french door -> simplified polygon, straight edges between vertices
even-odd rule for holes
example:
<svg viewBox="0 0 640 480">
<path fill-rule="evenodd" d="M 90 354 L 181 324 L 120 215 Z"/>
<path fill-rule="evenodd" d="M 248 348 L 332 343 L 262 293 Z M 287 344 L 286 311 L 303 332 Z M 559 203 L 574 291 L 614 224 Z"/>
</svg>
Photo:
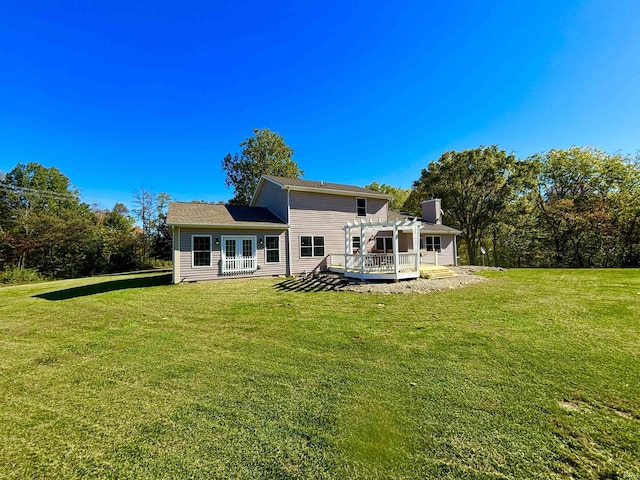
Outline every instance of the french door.
<svg viewBox="0 0 640 480">
<path fill-rule="evenodd" d="M 257 269 L 256 236 L 222 236 L 222 274 L 246 273 L 255 271 Z"/>
</svg>

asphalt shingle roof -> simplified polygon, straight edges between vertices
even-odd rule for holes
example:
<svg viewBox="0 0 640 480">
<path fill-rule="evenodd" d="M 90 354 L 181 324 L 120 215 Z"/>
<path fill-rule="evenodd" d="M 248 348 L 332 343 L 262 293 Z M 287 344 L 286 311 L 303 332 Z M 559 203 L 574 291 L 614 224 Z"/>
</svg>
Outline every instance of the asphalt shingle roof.
<svg viewBox="0 0 640 480">
<path fill-rule="evenodd" d="M 441 224 L 436 224 L 424 221 L 425 220 L 421 219 L 421 231 L 426 233 L 441 234 L 460 234 L 460 231 L 451 227 Z M 411 216 L 392 210 L 388 210 L 388 220 L 393 221 L 402 220 L 407 218 Z"/>
<path fill-rule="evenodd" d="M 370 196 L 372 195 L 383 196 L 391 198 L 390 196 L 376 191 L 356 186 L 321 181 L 303 180 L 305 179 L 283 177 L 268 175 L 264 175 L 264 177 L 284 186 L 283 187 L 321 189 L 327 190 L 342 191 L 352 193 L 358 193 Z"/>
<path fill-rule="evenodd" d="M 234 226 L 275 227 L 279 228 L 286 227 L 286 223 L 279 218 L 268 209 L 263 207 L 253 207 L 211 204 L 179 202 L 171 202 L 168 209 L 167 224 L 172 225 L 193 225 L 212 226 L 223 225 Z"/>
</svg>

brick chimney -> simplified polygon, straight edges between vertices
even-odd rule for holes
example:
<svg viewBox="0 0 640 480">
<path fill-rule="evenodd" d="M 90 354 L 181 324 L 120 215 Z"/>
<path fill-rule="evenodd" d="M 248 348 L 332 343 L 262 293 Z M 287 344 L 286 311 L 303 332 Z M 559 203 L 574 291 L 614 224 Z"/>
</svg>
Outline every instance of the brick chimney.
<svg viewBox="0 0 640 480">
<path fill-rule="evenodd" d="M 422 217 L 423 221 L 430 223 L 438 224 L 442 224 L 441 203 L 441 199 L 430 198 L 429 200 L 424 201 L 420 203 L 422 211 Z"/>
</svg>

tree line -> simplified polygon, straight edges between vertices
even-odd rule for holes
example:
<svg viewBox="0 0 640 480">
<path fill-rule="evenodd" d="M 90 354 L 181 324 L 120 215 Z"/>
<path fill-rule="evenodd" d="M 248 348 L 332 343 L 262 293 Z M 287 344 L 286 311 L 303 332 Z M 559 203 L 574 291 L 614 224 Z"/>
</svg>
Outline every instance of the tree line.
<svg viewBox="0 0 640 480">
<path fill-rule="evenodd" d="M 474 265 L 482 261 L 482 250 L 488 253 L 486 258 L 492 265 L 512 267 L 603 267 L 640 266 L 640 159 L 619 153 L 609 154 L 592 147 L 578 147 L 552 150 L 521 159 L 494 146 L 483 146 L 470 150 L 446 152 L 422 170 L 402 208 L 407 213 L 420 215 L 419 202 L 431 196 L 442 198 L 445 223 L 461 230 L 461 252 L 465 260 Z"/>
<path fill-rule="evenodd" d="M 31 274 L 52 278 L 67 278 L 104 273 L 117 272 L 149 267 L 160 261 L 171 260 L 171 235 L 165 220 L 169 197 L 166 193 L 155 194 L 143 188 L 134 193 L 132 213 L 121 203 L 116 203 L 112 209 L 103 209 L 81 202 L 79 193 L 70 183 L 69 179 L 55 167 L 48 168 L 37 163 L 19 164 L 0 179 L 0 269 L 5 280 Z"/>
</svg>

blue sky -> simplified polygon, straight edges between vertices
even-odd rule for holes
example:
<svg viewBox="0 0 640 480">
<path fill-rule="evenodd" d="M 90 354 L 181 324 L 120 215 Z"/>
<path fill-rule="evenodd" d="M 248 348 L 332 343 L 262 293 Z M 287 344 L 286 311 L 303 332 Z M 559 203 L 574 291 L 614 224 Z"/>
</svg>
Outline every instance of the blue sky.
<svg viewBox="0 0 640 480">
<path fill-rule="evenodd" d="M 239 151 L 238 144 L 257 127 L 278 131 L 295 151 L 294 158 L 309 179 L 364 185 L 373 181 L 407 188 L 441 152 L 494 144 L 521 157 L 553 148 L 592 145 L 610 152 L 636 153 L 640 145 L 640 1 L 391 1 L 242 2 L 236 1 L 124 2 L 0 0 L 0 171 L 7 172 L 18 163 L 33 161 L 59 168 L 81 192 L 84 201 L 109 208 L 117 201 L 131 204 L 133 191 L 142 187 L 169 193 L 175 200 L 227 200 L 234 195 L 225 185 L 220 163 L 225 154 Z"/>
</svg>

